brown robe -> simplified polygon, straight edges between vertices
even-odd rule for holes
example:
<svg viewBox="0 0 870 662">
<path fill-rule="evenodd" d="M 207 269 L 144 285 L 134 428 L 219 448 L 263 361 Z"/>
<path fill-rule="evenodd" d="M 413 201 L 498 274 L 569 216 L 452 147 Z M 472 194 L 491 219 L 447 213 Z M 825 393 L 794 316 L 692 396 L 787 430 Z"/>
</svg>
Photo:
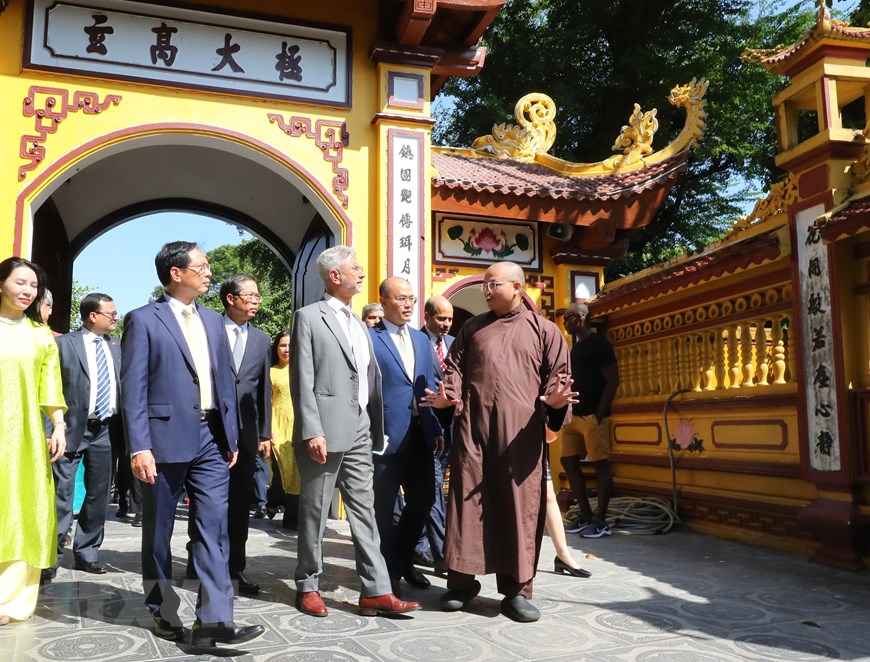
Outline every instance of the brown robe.
<svg viewBox="0 0 870 662">
<path fill-rule="evenodd" d="M 544 464 L 545 431 L 548 415 L 550 427 L 558 430 L 568 407 L 555 411 L 544 406 L 538 396 L 549 394 L 558 383 L 559 375 L 570 375 L 568 347 L 557 326 L 521 305 L 501 318 L 491 312 L 476 316 L 463 325 L 447 356 L 444 383 L 447 397 L 462 401 L 456 408 L 453 445 L 451 450 L 445 561 L 449 569 L 472 575 L 495 573 L 509 575 L 522 584 L 534 578 L 543 532 L 546 504 Z"/>
</svg>

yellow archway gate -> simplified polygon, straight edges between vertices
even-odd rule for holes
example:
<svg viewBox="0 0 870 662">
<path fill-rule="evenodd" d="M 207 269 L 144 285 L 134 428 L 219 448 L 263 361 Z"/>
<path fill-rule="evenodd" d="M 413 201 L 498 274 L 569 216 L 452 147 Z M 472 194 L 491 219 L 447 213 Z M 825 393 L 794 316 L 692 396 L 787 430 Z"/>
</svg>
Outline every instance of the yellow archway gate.
<svg viewBox="0 0 870 662">
<path fill-rule="evenodd" d="M 107 229 L 97 224 L 117 211 L 161 199 L 188 199 L 238 212 L 241 217 L 254 218 L 280 253 L 293 259 L 314 220 L 325 225 L 335 242 L 353 243 L 365 265 L 379 246 L 368 239 L 378 235 L 376 205 L 380 190 L 370 145 L 378 141 L 372 122 L 377 96 L 375 67 L 364 51 L 353 47 L 352 36 L 369 42 L 375 27 L 364 8 L 350 2 L 341 17 L 350 24 L 311 28 L 312 12 L 289 16 L 243 14 L 208 8 L 184 10 L 166 5 L 118 0 L 42 4 L 13 3 L 0 14 L 0 39 L 21 47 L 6 49 L 0 57 L 0 91 L 6 103 L 0 140 L 0 202 L 7 210 L 0 218 L 0 237 L 6 253 L 40 258 L 62 291 L 71 274 L 73 250 Z M 214 77 L 208 67 L 184 80 L 173 79 L 174 72 L 139 66 L 119 46 L 149 32 L 133 21 L 133 10 L 203 39 L 211 22 L 218 22 L 233 42 L 252 49 L 278 32 L 299 38 L 301 53 L 312 59 L 326 43 L 333 49 L 335 85 L 324 85 L 323 99 L 294 87 L 282 95 L 236 51 L 236 60 L 246 71 L 239 81 Z M 93 25 L 112 28 L 95 43 L 106 47 L 110 67 L 97 52 L 75 54 L 74 49 L 94 47 Z M 52 58 L 40 62 L 40 42 L 32 33 L 39 27 Z M 79 34 L 71 46 L 56 35 Z M 178 65 L 186 42 L 178 41 Z M 339 97 L 328 96 L 335 87 L 343 88 Z M 84 29 L 68 27 L 82 19 Z M 119 73 L 120 63 L 133 70 Z"/>
</svg>

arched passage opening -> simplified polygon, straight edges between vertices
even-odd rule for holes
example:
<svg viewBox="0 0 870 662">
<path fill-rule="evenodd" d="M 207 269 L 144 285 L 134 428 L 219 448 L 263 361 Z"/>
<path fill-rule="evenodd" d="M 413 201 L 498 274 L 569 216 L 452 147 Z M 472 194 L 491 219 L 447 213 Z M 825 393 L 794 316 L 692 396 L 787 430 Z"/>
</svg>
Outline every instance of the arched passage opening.
<svg viewBox="0 0 870 662">
<path fill-rule="evenodd" d="M 333 202 L 324 186 L 303 166 L 274 149 L 242 135 L 198 125 L 172 127 L 135 127 L 86 143 L 46 169 L 19 196 L 16 220 L 16 242 L 45 268 L 62 309 L 56 310 L 52 320 L 68 320 L 73 262 L 82 249 L 99 236 L 129 220 L 162 211 L 184 211 L 211 216 L 234 224 L 267 243 L 293 273 L 295 308 L 320 295 L 313 259 L 324 248 L 351 237 L 352 225 L 344 210 Z M 165 236 L 165 242 L 185 237 Z"/>
<path fill-rule="evenodd" d="M 470 276 L 456 283 L 445 291 L 444 295 L 454 307 L 454 319 L 450 333 L 455 336 L 463 324 L 472 317 L 489 311 L 484 294 L 480 291 L 480 285 L 483 281 L 483 276 Z M 538 313 L 539 309 L 529 295 L 523 292 L 522 299 L 524 305 L 532 311 Z"/>
</svg>

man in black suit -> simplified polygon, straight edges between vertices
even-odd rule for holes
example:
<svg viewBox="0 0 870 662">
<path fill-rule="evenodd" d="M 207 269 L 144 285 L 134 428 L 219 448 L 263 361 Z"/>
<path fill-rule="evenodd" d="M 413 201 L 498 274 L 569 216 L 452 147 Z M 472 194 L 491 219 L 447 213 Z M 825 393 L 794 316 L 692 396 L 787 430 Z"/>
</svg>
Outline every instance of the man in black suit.
<svg viewBox="0 0 870 662">
<path fill-rule="evenodd" d="M 271 388 L 270 381 L 271 343 L 268 337 L 249 323 L 257 314 L 261 300 L 257 284 L 253 276 L 246 274 L 236 274 L 223 281 L 220 291 L 221 300 L 225 308 L 224 325 L 232 357 L 232 366 L 235 378 L 239 421 L 239 454 L 237 463 L 230 471 L 228 508 L 229 562 L 230 575 L 241 594 L 255 594 L 259 592 L 259 585 L 249 580 L 244 573 L 246 565 L 246 544 L 248 533 L 251 497 L 257 465 L 257 456 L 267 460 L 270 456 L 271 422 Z"/>
<path fill-rule="evenodd" d="M 174 242 L 164 245 L 154 261 L 165 295 L 159 300 L 128 313 L 122 341 L 122 409 L 134 475 L 142 482 L 143 535 L 142 540 L 142 571 L 146 605 L 154 619 L 156 636 L 174 641 L 184 637 L 178 613 L 180 600 L 173 587 L 171 541 L 177 503 L 185 488 L 190 499 L 189 533 L 194 568 L 201 581 L 190 642 L 193 647 L 247 642 L 263 633 L 263 626 L 237 626 L 233 621 L 233 589 L 228 570 L 229 543 L 226 522 L 229 470 L 237 460 L 238 421 L 232 361 L 221 316 L 193 301 L 210 288 L 211 267 L 201 250 L 192 242 Z"/>
<path fill-rule="evenodd" d="M 446 529 L 446 508 L 443 487 L 448 464 L 452 437 L 452 424 L 444 429 L 444 447 L 440 456 L 434 455 L 435 485 L 435 498 L 423 533 L 416 547 L 415 564 L 433 567 L 437 573 L 444 574 L 447 570 L 444 560 L 443 548 Z M 424 325 L 421 330 L 425 332 L 430 342 L 436 381 L 440 382 L 443 378 L 446 357 L 455 337 L 449 334 L 453 320 L 453 306 L 445 296 L 436 295 L 429 298 L 424 305 Z"/>
<path fill-rule="evenodd" d="M 58 525 L 58 558 L 54 566 L 42 570 L 42 581 L 51 581 L 63 559 L 63 540 L 73 520 L 73 500 L 76 474 L 80 461 L 84 462 L 85 498 L 79 513 L 78 524 L 73 542 L 74 569 L 94 574 L 103 574 L 107 571 L 98 562 L 98 552 L 102 542 L 112 474 L 112 442 L 123 437 L 119 404 L 120 368 L 120 350 L 118 341 L 108 335 L 117 325 L 118 314 L 112 298 L 102 293 L 90 293 L 80 302 L 81 329 L 57 338 L 64 394 L 68 407 L 65 417 L 67 441 L 66 452 L 51 466 L 54 474 Z"/>
</svg>

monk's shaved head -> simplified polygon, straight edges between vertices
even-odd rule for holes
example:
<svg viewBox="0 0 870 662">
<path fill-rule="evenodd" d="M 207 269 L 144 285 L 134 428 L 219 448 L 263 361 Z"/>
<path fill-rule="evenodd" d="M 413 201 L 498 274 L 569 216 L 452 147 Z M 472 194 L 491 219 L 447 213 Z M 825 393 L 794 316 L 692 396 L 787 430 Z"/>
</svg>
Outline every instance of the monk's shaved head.
<svg viewBox="0 0 870 662">
<path fill-rule="evenodd" d="M 516 263 L 508 261 L 502 261 L 491 266 L 487 269 L 487 273 L 491 274 L 493 279 L 513 282 L 517 282 L 523 284 L 525 281 L 524 273 L 521 267 Z"/>
</svg>

